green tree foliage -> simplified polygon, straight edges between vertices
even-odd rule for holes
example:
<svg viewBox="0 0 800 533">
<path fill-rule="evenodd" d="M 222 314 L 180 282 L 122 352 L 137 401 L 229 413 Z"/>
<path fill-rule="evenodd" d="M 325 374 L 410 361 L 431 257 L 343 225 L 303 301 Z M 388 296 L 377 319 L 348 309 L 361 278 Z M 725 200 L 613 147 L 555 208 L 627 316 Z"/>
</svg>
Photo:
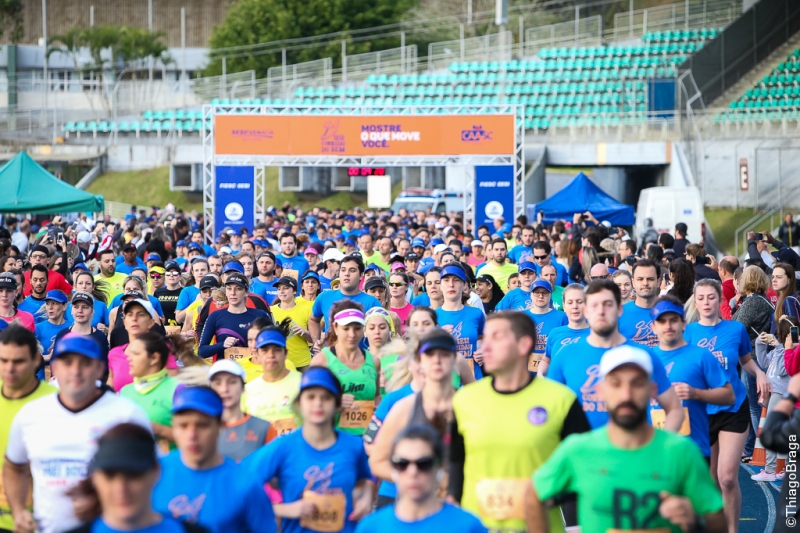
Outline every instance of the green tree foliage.
<svg viewBox="0 0 800 533">
<path fill-rule="evenodd" d="M 400 21 L 409 10 L 417 5 L 417 0 L 307 0 L 300 2 L 293 0 L 241 0 L 230 11 L 223 23 L 215 28 L 210 40 L 210 46 L 212 50 L 263 43 L 280 40 L 307 37 L 355 30 L 390 24 Z M 258 77 L 266 77 L 267 68 L 281 64 L 281 51 L 279 47 L 270 53 L 246 55 L 240 52 L 219 52 L 204 71 L 204 75 L 218 75 L 222 72 L 221 55 L 227 55 L 226 68 L 229 73 L 255 69 Z M 289 49 L 287 53 L 288 64 L 303 62 L 332 56 L 337 66 L 341 66 L 341 41 L 297 50 Z M 400 45 L 399 36 L 394 35 L 381 40 L 357 41 L 348 40 L 347 53 L 354 54 L 396 47 Z"/>
<path fill-rule="evenodd" d="M 9 36 L 8 40 L 12 43 L 17 43 L 23 38 L 23 27 L 22 4 L 21 0 L 0 0 L 0 37 L 4 34 L 6 30 L 9 30 Z"/>
</svg>

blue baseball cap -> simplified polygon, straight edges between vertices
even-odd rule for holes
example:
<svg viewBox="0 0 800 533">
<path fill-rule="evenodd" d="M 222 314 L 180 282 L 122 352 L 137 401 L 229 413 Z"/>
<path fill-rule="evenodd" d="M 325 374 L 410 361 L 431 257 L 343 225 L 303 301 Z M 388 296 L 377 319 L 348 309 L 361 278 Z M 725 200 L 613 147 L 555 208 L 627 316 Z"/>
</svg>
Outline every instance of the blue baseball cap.
<svg viewBox="0 0 800 533">
<path fill-rule="evenodd" d="M 370 270 L 374 270 L 380 272 L 378 273 L 383 272 L 383 269 L 379 266 L 376 264 L 372 263 L 372 264 L 367 265 L 365 269 L 365 272 Z"/>
<path fill-rule="evenodd" d="M 459 266 L 453 264 L 449 264 L 443 268 L 441 274 L 441 280 L 448 276 L 455 276 L 464 282 L 466 282 L 466 275 L 463 269 Z"/>
<path fill-rule="evenodd" d="M 54 289 L 56 290 L 51 290 L 47 292 L 45 300 L 47 301 L 50 300 L 65 304 L 69 301 L 67 297 L 62 290 Z"/>
<path fill-rule="evenodd" d="M 683 319 L 685 315 L 684 308 L 668 300 L 663 300 L 656 303 L 651 310 L 650 314 L 653 320 L 657 320 L 662 315 L 668 313 L 675 313 Z"/>
<path fill-rule="evenodd" d="M 274 330 L 265 330 L 258 334 L 256 341 L 256 347 L 261 348 L 270 345 L 277 345 L 285 348 L 287 340 L 285 336 L 278 331 Z"/>
<path fill-rule="evenodd" d="M 276 256 L 274 260 L 276 266 L 279 267 L 283 268 L 283 263 L 281 259 L 279 259 L 281 258 Z"/>
<path fill-rule="evenodd" d="M 148 253 L 147 261 L 156 261 L 161 262 L 161 258 L 159 254 L 155 253 L 150 253 L 149 255 Z"/>
<path fill-rule="evenodd" d="M 198 251 L 203 252 L 203 248 L 200 245 L 200 244 L 192 242 L 188 246 L 188 250 L 190 251 L 194 250 Z"/>
<path fill-rule="evenodd" d="M 303 281 L 310 278 L 315 279 L 318 281 L 320 280 L 318 273 L 312 271 L 308 271 L 301 277 L 301 281 Z"/>
<path fill-rule="evenodd" d="M 548 292 L 552 293 L 552 287 L 550 283 L 546 280 L 542 279 L 537 279 L 532 285 L 531 289 L 532 293 L 535 289 L 540 288 L 546 289 Z"/>
<path fill-rule="evenodd" d="M 347 215 L 344 217 L 344 221 L 354 221 L 356 220 L 355 216 L 351 215 Z"/>
<path fill-rule="evenodd" d="M 229 272 L 234 271 L 244 275 L 244 269 L 241 264 L 237 262 L 232 261 L 225 264 L 222 271 L 223 274 Z"/>
<path fill-rule="evenodd" d="M 425 248 L 425 243 L 423 239 L 421 238 L 414 238 L 411 244 L 412 248 L 416 247 L 420 247 Z"/>
<path fill-rule="evenodd" d="M 176 390 L 173 397 L 172 413 L 174 414 L 189 410 L 197 411 L 211 417 L 217 418 L 221 416 L 223 411 L 223 406 L 222 401 L 218 394 L 208 387 L 186 386 L 179 386 Z"/>
<path fill-rule="evenodd" d="M 176 244 L 176 247 L 186 246 L 186 241 L 184 240 L 178 240 Z"/>
<path fill-rule="evenodd" d="M 502 226 L 501 231 L 504 233 L 510 233 L 512 230 L 512 226 L 510 223 L 506 223 Z"/>
<path fill-rule="evenodd" d="M 452 352 L 457 352 L 457 344 L 454 338 L 449 335 L 432 336 L 428 341 L 423 343 L 419 348 L 419 353 L 426 353 L 435 349 L 441 349 Z"/>
<path fill-rule="evenodd" d="M 75 333 L 69 333 L 56 342 L 51 358 L 51 361 L 61 356 L 71 353 L 76 353 L 95 360 L 103 360 L 100 346 L 93 338 Z"/>
<path fill-rule="evenodd" d="M 519 263 L 519 271 L 520 273 L 524 271 L 529 270 L 535 272 L 536 272 L 536 270 L 535 266 L 532 262 L 526 261 L 522 261 L 524 262 Z"/>
<path fill-rule="evenodd" d="M 345 241 L 345 245 L 347 245 L 355 247 L 357 246 L 356 242 L 353 239 L 349 238 Z"/>
<path fill-rule="evenodd" d="M 341 385 L 330 371 L 321 367 L 311 367 L 302 375 L 299 391 L 301 392 L 306 389 L 314 387 L 320 387 L 327 390 L 336 397 L 340 397 L 342 393 Z"/>
<path fill-rule="evenodd" d="M 434 247 L 437 245 L 442 244 L 444 244 L 444 241 L 442 239 L 434 237 L 430 241 L 430 245 Z"/>
<path fill-rule="evenodd" d="M 73 266 L 72 271 L 73 272 L 77 271 L 78 270 L 86 271 L 88 272 L 89 270 L 85 263 L 78 263 Z"/>
</svg>

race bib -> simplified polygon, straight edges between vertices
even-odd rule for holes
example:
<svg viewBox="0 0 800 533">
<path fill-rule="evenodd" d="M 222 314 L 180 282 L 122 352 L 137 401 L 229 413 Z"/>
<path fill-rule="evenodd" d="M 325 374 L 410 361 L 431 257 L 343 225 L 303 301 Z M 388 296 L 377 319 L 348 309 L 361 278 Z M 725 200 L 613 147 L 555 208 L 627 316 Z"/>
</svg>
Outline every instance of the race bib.
<svg viewBox="0 0 800 533">
<path fill-rule="evenodd" d="M 167 336 L 175 335 L 179 335 L 181 332 L 181 326 L 171 326 L 167 325 L 169 326 L 164 326 Z"/>
<path fill-rule="evenodd" d="M 294 269 L 283 269 L 282 272 L 282 276 L 288 276 L 293 278 L 298 281 L 299 275 L 299 271 Z"/>
<path fill-rule="evenodd" d="M 487 478 L 479 481 L 476 485 L 475 490 L 480 516 L 496 520 L 502 520 L 517 519 L 524 520 L 525 516 L 524 497 L 529 480 L 525 478 Z"/>
<path fill-rule="evenodd" d="M 244 359 L 250 357 L 251 354 L 249 348 L 235 346 L 224 349 L 224 359 L 230 359 L 235 361 L 239 361 Z"/>
<path fill-rule="evenodd" d="M 368 426 L 374 412 L 374 401 L 354 401 L 351 407 L 343 410 L 340 416 L 339 427 L 351 429 L 364 429 Z"/>
<path fill-rule="evenodd" d="M 540 361 L 542 357 L 542 354 L 533 353 L 529 355 L 528 362 L 528 371 L 533 372 L 538 372 L 538 368 Z"/>
<path fill-rule="evenodd" d="M 315 504 L 316 509 L 310 517 L 301 518 L 300 523 L 301 527 L 324 533 L 335 533 L 339 532 L 344 528 L 345 520 L 346 499 L 344 494 L 321 494 L 311 491 L 304 491 L 303 496 L 303 501 L 309 501 Z"/>
<path fill-rule="evenodd" d="M 293 418 L 287 418 L 278 420 L 272 423 L 278 436 L 281 436 L 291 432 L 295 429 L 295 422 Z"/>
<path fill-rule="evenodd" d="M 652 427 L 660 429 L 664 429 L 666 420 L 666 412 L 662 409 L 651 409 L 650 414 L 652 422 Z M 691 434 L 690 417 L 689 412 L 687 407 L 683 407 L 684 415 L 684 419 L 681 427 L 678 433 L 683 436 L 688 436 Z"/>
</svg>

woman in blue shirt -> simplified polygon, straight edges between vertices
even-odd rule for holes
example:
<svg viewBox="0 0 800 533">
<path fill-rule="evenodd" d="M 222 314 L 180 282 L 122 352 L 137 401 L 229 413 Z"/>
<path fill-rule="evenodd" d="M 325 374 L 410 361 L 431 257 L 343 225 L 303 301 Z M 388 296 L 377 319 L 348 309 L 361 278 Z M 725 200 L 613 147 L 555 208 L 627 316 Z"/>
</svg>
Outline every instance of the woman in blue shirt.
<svg viewBox="0 0 800 533">
<path fill-rule="evenodd" d="M 293 403 L 303 422 L 298 430 L 285 435 L 252 454 L 241 464 L 265 483 L 275 478 L 285 503 L 273 504 L 275 515 L 283 518 L 282 529 L 283 533 L 301 533 L 317 531 L 353 533 L 357 522 L 371 511 L 374 488 L 362 439 L 335 428 L 336 414 L 342 403 L 342 391 L 340 383 L 328 368 L 311 366 L 303 375 L 299 393 Z"/>
<path fill-rule="evenodd" d="M 462 300 L 466 283 L 466 274 L 460 266 L 454 265 L 449 265 L 442 269 L 441 278 L 441 288 L 444 299 L 442 306 L 436 312 L 439 325 L 456 339 L 459 357 L 479 364 L 473 366 L 475 378 L 480 380 L 483 376 L 479 365 L 483 359 L 474 357 L 478 351 L 478 342 L 482 337 L 486 319 L 484 314 L 481 310 L 471 307 L 465 306 Z"/>
</svg>

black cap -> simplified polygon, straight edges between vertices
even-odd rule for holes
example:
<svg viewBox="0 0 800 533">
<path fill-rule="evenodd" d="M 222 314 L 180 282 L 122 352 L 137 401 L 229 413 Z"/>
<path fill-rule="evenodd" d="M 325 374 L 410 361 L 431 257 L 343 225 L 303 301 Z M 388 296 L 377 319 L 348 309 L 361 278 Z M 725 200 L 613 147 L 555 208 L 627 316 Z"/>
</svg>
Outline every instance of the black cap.
<svg viewBox="0 0 800 533">
<path fill-rule="evenodd" d="M 206 288 L 219 288 L 220 286 L 219 280 L 215 276 L 207 275 L 202 278 L 199 284 L 200 291 Z"/>
<path fill-rule="evenodd" d="M 368 291 L 374 288 L 381 287 L 386 288 L 386 284 L 381 276 L 374 276 L 369 278 L 366 282 L 364 286 L 364 290 Z"/>
<path fill-rule="evenodd" d="M 143 292 L 134 290 L 136 291 L 132 291 L 124 293 L 121 297 L 121 299 L 123 299 L 131 297 L 134 299 L 146 299 L 146 297 Z"/>
<path fill-rule="evenodd" d="M 164 267 L 165 271 L 175 270 L 181 273 L 181 269 L 179 264 L 175 261 L 169 261 L 164 264 Z"/>
<path fill-rule="evenodd" d="M 135 473 L 144 473 L 155 469 L 158 464 L 155 449 L 155 442 L 152 437 L 146 438 L 142 435 L 135 438 L 123 437 L 101 438 L 94 456 L 89 465 L 89 470 L 120 471 Z"/>
<path fill-rule="evenodd" d="M 688 228 L 686 224 L 681 222 L 676 224 L 675 229 L 675 230 L 679 232 L 683 235 L 686 236 L 688 232 Z"/>
<path fill-rule="evenodd" d="M 122 252 L 132 251 L 136 251 L 137 250 L 136 246 L 132 243 L 128 243 L 124 245 L 122 249 Z"/>
<path fill-rule="evenodd" d="M 226 285 L 230 284 L 234 284 L 239 286 L 248 291 L 249 286 L 249 282 L 246 276 L 237 272 L 234 272 L 229 276 L 225 282 Z"/>
<path fill-rule="evenodd" d="M 73 294 L 72 301 L 73 304 L 77 302 L 82 301 L 86 303 L 90 306 L 94 306 L 94 298 L 90 293 L 82 291 L 78 291 Z"/>
<path fill-rule="evenodd" d="M 493 285 L 494 283 L 493 279 L 490 277 L 485 275 L 481 275 L 481 276 L 476 277 L 476 282 L 483 282 L 488 283 Z"/>
<path fill-rule="evenodd" d="M 37 245 L 32 248 L 30 252 L 30 256 L 34 253 L 39 252 L 43 253 L 49 257 L 51 256 L 50 250 L 45 246 L 43 245 Z"/>
<path fill-rule="evenodd" d="M 5 272 L 0 274 L 0 289 L 6 289 L 15 290 L 19 287 L 15 275 L 9 272 Z"/>
<path fill-rule="evenodd" d="M 441 349 L 453 352 L 455 352 L 457 347 L 455 339 L 443 331 L 441 335 L 428 336 L 425 340 L 420 340 L 419 353 L 426 353 L 434 349 Z"/>
<path fill-rule="evenodd" d="M 289 276 L 284 276 L 279 279 L 273 284 L 276 288 L 279 285 L 285 285 L 291 287 L 295 292 L 297 289 L 297 281 L 293 278 Z"/>
<path fill-rule="evenodd" d="M 404 259 L 406 261 L 418 261 L 420 260 L 420 256 L 414 252 L 407 253 Z"/>
</svg>

